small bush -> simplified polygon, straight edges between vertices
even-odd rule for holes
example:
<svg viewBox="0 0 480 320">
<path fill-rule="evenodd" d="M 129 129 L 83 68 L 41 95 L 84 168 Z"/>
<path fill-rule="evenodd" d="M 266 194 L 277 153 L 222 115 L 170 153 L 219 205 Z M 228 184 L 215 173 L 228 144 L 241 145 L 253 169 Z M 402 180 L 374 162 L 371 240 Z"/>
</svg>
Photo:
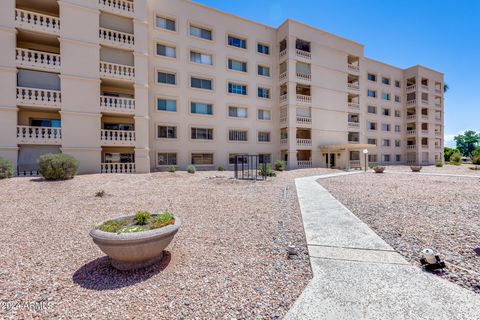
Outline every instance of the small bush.
<svg viewBox="0 0 480 320">
<path fill-rule="evenodd" d="M 139 225 L 145 225 L 149 223 L 151 216 L 151 215 L 149 212 L 145 211 L 138 211 L 136 214 L 134 219 L 136 224 Z"/>
<path fill-rule="evenodd" d="M 264 168 L 263 164 L 260 164 L 259 175 L 270 177 L 276 177 L 276 175 L 275 171 L 272 170 L 272 167 L 270 163 L 267 163 Z"/>
<path fill-rule="evenodd" d="M 97 228 L 97 229 L 101 230 L 105 232 L 111 232 L 115 233 L 120 232 L 121 229 L 125 227 L 128 223 L 126 220 L 109 220 L 111 221 L 107 221 L 103 224 Z"/>
<path fill-rule="evenodd" d="M 99 190 L 101 191 L 96 192 L 95 197 L 104 197 L 106 194 L 107 193 L 103 190 Z"/>
<path fill-rule="evenodd" d="M 383 172 L 385 169 L 385 167 L 381 166 L 375 166 L 374 165 L 373 170 L 378 173 L 383 173 Z"/>
<path fill-rule="evenodd" d="M 168 168 L 168 172 L 173 173 L 177 172 L 176 171 L 176 167 L 172 165 L 173 166 L 169 166 Z"/>
<path fill-rule="evenodd" d="M 285 162 L 281 160 L 276 160 L 274 164 L 276 172 L 277 171 L 284 171 L 285 169 Z"/>
<path fill-rule="evenodd" d="M 463 155 L 459 152 L 457 151 L 453 153 L 450 157 L 450 161 L 452 164 L 456 164 L 456 165 L 460 164 L 462 156 Z"/>
<path fill-rule="evenodd" d="M 443 162 L 441 161 L 436 161 L 435 164 L 436 167 L 443 167 Z"/>
<path fill-rule="evenodd" d="M 187 168 L 187 172 L 191 174 L 193 174 L 197 171 L 196 170 L 195 166 L 191 165 L 190 164 Z"/>
<path fill-rule="evenodd" d="M 73 178 L 76 174 L 78 170 L 79 162 L 78 160 L 71 156 L 66 154 L 45 154 L 40 157 L 38 161 L 39 169 L 39 173 L 47 180 L 65 180 Z"/>
<path fill-rule="evenodd" d="M 474 171 L 480 170 L 480 165 L 475 165 L 477 166 L 472 166 L 468 168 L 471 170 L 476 170 Z"/>
<path fill-rule="evenodd" d="M 221 172 L 225 171 L 225 168 L 221 166 L 219 166 L 217 170 Z"/>
<path fill-rule="evenodd" d="M 480 155 L 474 155 L 472 158 L 472 164 L 479 165 L 480 165 Z"/>
<path fill-rule="evenodd" d="M 174 224 L 175 220 L 174 222 L 173 214 L 167 211 L 166 210 L 163 214 L 156 216 L 152 224 L 151 225 L 151 229 L 155 229 L 163 227 L 170 224 Z"/>
<path fill-rule="evenodd" d="M 0 179 L 11 178 L 13 175 L 13 164 L 10 160 L 6 160 L 6 159 L 0 157 Z"/>
</svg>

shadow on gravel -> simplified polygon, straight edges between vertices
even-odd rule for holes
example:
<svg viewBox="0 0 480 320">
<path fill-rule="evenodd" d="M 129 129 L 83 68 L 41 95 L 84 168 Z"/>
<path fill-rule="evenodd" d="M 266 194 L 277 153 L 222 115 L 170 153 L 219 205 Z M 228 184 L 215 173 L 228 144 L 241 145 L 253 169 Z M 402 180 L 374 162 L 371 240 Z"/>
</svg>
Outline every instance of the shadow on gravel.
<svg viewBox="0 0 480 320">
<path fill-rule="evenodd" d="M 164 270 L 169 264 L 171 260 L 171 253 L 165 250 L 164 252 L 162 260 L 150 266 L 143 269 L 128 271 L 121 271 L 112 267 L 107 256 L 96 259 L 84 265 L 74 273 L 72 279 L 75 283 L 84 288 L 98 291 L 119 289 L 121 288 L 130 286 L 145 281 Z"/>
</svg>

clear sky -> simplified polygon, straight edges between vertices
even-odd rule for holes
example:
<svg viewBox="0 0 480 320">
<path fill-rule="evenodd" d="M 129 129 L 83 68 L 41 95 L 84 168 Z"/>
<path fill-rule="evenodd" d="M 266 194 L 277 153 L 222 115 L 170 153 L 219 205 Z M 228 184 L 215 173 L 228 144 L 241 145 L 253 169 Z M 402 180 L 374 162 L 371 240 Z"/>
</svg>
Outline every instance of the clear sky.
<svg viewBox="0 0 480 320">
<path fill-rule="evenodd" d="M 302 0 L 193 0 L 211 7 L 271 26 L 277 27 L 288 18 L 294 19 L 365 45 L 365 56 L 402 68 L 420 64 L 444 73 L 446 82 L 450 88 L 445 97 L 445 131 L 446 145 L 450 145 L 454 135 L 467 129 L 480 131 L 480 0 Z"/>
</svg>

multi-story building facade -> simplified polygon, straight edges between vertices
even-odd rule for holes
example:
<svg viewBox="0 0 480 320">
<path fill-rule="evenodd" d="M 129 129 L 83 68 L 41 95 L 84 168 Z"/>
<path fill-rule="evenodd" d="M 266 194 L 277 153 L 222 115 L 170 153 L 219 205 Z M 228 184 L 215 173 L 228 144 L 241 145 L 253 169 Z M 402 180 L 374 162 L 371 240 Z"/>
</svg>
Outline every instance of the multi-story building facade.
<svg viewBox="0 0 480 320">
<path fill-rule="evenodd" d="M 148 172 L 174 165 L 182 169 L 191 163 L 200 168 L 232 167 L 235 154 L 259 154 L 262 161 L 286 160 L 289 168 L 308 167 L 331 167 L 346 168 L 364 166 L 362 150 L 367 149 L 369 163 L 394 164 L 416 163 L 430 164 L 443 159 L 443 73 L 419 66 L 403 70 L 365 57 L 363 45 L 288 19 L 279 28 L 273 28 L 185 0 L 3 0 L 0 13 L 0 156 L 12 160 L 20 174 L 35 172 L 37 158 L 44 153 L 63 152 L 75 156 L 80 162 L 80 173 L 109 172 Z"/>
</svg>

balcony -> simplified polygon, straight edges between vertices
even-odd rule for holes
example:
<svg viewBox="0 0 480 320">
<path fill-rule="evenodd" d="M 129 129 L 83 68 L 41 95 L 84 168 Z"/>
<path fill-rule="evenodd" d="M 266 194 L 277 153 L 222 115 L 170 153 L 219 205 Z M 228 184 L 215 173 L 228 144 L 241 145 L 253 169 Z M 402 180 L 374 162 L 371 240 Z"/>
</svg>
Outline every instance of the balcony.
<svg viewBox="0 0 480 320">
<path fill-rule="evenodd" d="M 280 82 L 282 82 L 286 80 L 287 80 L 287 72 L 284 72 L 280 74 L 279 77 Z"/>
<path fill-rule="evenodd" d="M 422 99 L 421 102 L 422 100 L 422 104 L 428 105 L 429 101 L 428 103 L 428 100 Z"/>
<path fill-rule="evenodd" d="M 312 99 L 311 96 L 304 95 L 300 94 L 297 94 L 296 97 L 296 101 L 300 103 L 310 104 L 312 103 Z"/>
<path fill-rule="evenodd" d="M 280 141 L 280 145 L 283 146 L 287 146 L 288 144 L 288 139 L 286 138 L 281 138 Z"/>
<path fill-rule="evenodd" d="M 303 51 L 305 50 L 296 49 L 296 55 L 299 59 L 300 58 L 307 60 L 311 60 L 311 52 Z"/>
<path fill-rule="evenodd" d="M 101 173 L 119 174 L 134 173 L 136 172 L 136 168 L 135 163 L 102 163 L 101 166 Z"/>
<path fill-rule="evenodd" d="M 281 58 L 286 56 L 287 54 L 287 49 L 282 50 L 279 54 L 280 59 Z"/>
<path fill-rule="evenodd" d="M 348 102 L 348 107 L 354 109 L 358 109 L 360 108 L 360 104 L 358 103 L 352 102 Z"/>
<path fill-rule="evenodd" d="M 135 111 L 135 99 L 129 98 L 116 97 L 108 96 L 100 96 L 100 107 L 102 112 L 111 112 L 129 114 L 133 114 Z"/>
<path fill-rule="evenodd" d="M 408 115 L 407 117 L 407 121 L 413 122 L 416 121 L 417 117 L 416 115 Z"/>
<path fill-rule="evenodd" d="M 311 74 L 305 74 L 297 72 L 297 79 L 301 81 L 303 81 L 310 82 L 311 80 Z"/>
<path fill-rule="evenodd" d="M 16 48 L 16 64 L 18 67 L 22 67 L 44 71 L 49 71 L 60 72 L 60 55 L 56 54 L 33 50 L 21 48 Z"/>
<path fill-rule="evenodd" d="M 436 102 L 435 105 L 435 107 L 440 108 L 442 107 L 442 104 L 438 102 Z"/>
<path fill-rule="evenodd" d="M 359 91 L 360 88 L 358 83 L 348 83 L 347 85 L 348 89 L 356 91 Z"/>
<path fill-rule="evenodd" d="M 427 149 L 430 147 L 427 145 L 422 144 L 421 147 L 423 149 Z"/>
<path fill-rule="evenodd" d="M 349 128 L 358 129 L 360 128 L 360 126 L 359 122 L 353 122 L 349 121 L 348 124 L 348 126 Z"/>
<path fill-rule="evenodd" d="M 311 168 L 312 166 L 312 161 L 303 161 L 299 160 L 298 162 L 297 160 L 297 167 L 301 169 L 302 168 Z"/>
<path fill-rule="evenodd" d="M 408 100 L 407 102 L 407 106 L 416 105 L 416 99 L 412 99 L 414 100 Z"/>
<path fill-rule="evenodd" d="M 407 136 L 415 136 L 416 134 L 416 130 L 407 130 L 406 133 Z"/>
<path fill-rule="evenodd" d="M 118 48 L 132 50 L 134 49 L 134 35 L 132 34 L 104 28 L 99 28 L 99 36 L 101 44 L 108 46 L 112 46 Z"/>
<path fill-rule="evenodd" d="M 428 135 L 429 133 L 429 131 L 427 130 L 421 130 L 422 135 Z"/>
<path fill-rule="evenodd" d="M 20 9 L 15 9 L 15 15 L 16 27 L 20 28 L 40 32 L 58 35 L 60 31 L 60 19 L 57 17 Z"/>
<path fill-rule="evenodd" d="M 37 106 L 48 107 L 61 108 L 61 91 L 54 90 L 40 89 L 21 87 L 17 87 L 16 92 L 16 99 L 18 105 L 31 106 Z"/>
<path fill-rule="evenodd" d="M 296 141 L 297 146 L 302 147 L 311 147 L 312 145 L 312 140 L 310 139 L 301 139 L 297 138 Z"/>
<path fill-rule="evenodd" d="M 424 120 L 428 121 L 429 117 L 428 115 L 423 115 L 422 113 L 421 119 Z"/>
<path fill-rule="evenodd" d="M 297 126 L 304 127 L 311 127 L 312 123 L 312 121 L 311 117 L 300 116 L 296 116 L 296 122 Z"/>
<path fill-rule="evenodd" d="M 407 150 L 416 150 L 416 145 L 408 145 L 406 146 Z"/>
<path fill-rule="evenodd" d="M 280 103 L 287 101 L 288 97 L 288 96 L 287 94 L 283 94 L 282 96 L 281 94 L 279 99 Z"/>
<path fill-rule="evenodd" d="M 99 5 L 101 10 L 126 16 L 131 17 L 135 16 L 134 15 L 134 4 L 132 1 L 120 0 L 98 0 Z"/>
<path fill-rule="evenodd" d="M 435 131 L 435 135 L 437 136 L 441 136 L 441 131 Z"/>
<path fill-rule="evenodd" d="M 360 160 L 350 160 L 349 163 L 349 168 L 354 169 L 356 169 L 361 168 L 361 164 Z"/>
<path fill-rule="evenodd" d="M 50 145 L 54 145 L 61 144 L 62 134 L 62 129 L 54 127 L 44 127 L 22 126 L 17 126 L 17 140 L 18 144 L 33 144 Z"/>
<path fill-rule="evenodd" d="M 359 73 L 360 71 L 359 66 L 350 64 L 347 65 L 347 70 L 350 72 Z"/>
<path fill-rule="evenodd" d="M 122 80 L 131 81 L 135 81 L 135 68 L 132 66 L 118 64 L 106 62 L 100 62 L 100 77 L 103 78 Z"/>
<path fill-rule="evenodd" d="M 406 87 L 406 91 L 408 92 L 416 90 L 416 84 L 411 84 L 413 85 L 409 85 Z"/>
<path fill-rule="evenodd" d="M 134 146 L 136 138 L 135 135 L 135 131 L 121 130 L 108 130 L 102 129 L 100 139 L 102 146 Z"/>
</svg>

